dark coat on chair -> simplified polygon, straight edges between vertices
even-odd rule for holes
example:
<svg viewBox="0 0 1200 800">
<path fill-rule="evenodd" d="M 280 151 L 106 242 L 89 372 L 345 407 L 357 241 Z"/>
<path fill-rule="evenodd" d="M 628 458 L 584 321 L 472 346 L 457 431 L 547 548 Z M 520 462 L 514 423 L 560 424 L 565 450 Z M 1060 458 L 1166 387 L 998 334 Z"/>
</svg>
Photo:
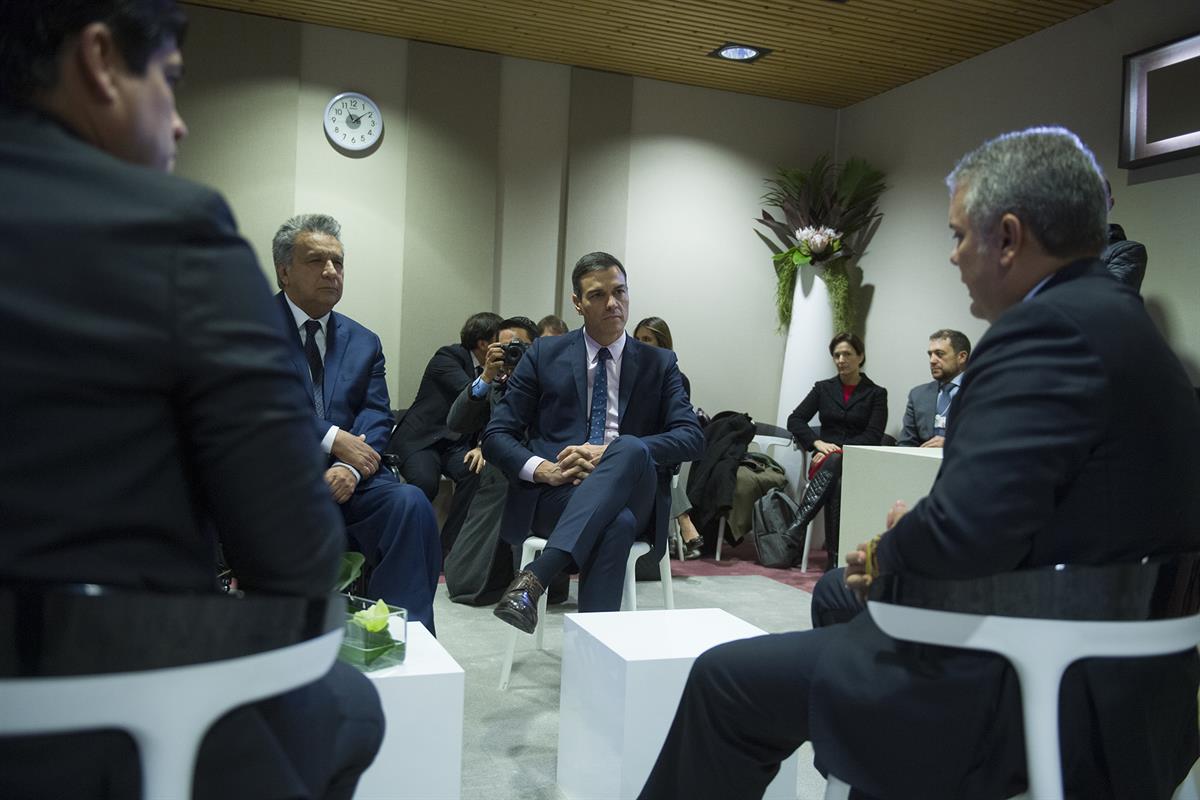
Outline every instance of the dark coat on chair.
<svg viewBox="0 0 1200 800">
<path fill-rule="evenodd" d="M 1058 563 L 1105 564 L 1200 548 L 1200 461 L 1193 448 L 1200 439 L 1200 412 L 1187 377 L 1132 289 L 1112 281 L 1098 261 L 1084 260 L 1062 268 L 1035 297 L 1004 312 L 980 342 L 955 403 L 941 469 L 932 490 L 880 542 L 879 557 L 882 569 L 937 578 L 964 578 Z M 998 657 L 904 645 L 885 636 L 862 614 L 821 658 L 813 693 L 812 738 L 819 762 L 852 785 L 879 796 L 1002 797 L 1019 784 L 1023 768 L 1020 705 L 1012 669 Z M 1156 659 L 1091 659 L 1069 669 L 1061 691 L 1064 776 L 1081 796 L 1168 797 L 1197 756 L 1196 699 L 1200 670 L 1195 651 Z"/>
<path fill-rule="evenodd" d="M 841 445 L 877 445 L 881 443 L 887 421 L 887 392 L 864 375 L 847 402 L 843 402 L 842 382 L 836 377 L 817 382 L 788 418 L 787 428 L 805 450 L 812 450 L 817 437 L 808 424 L 814 414 L 819 415 L 820 439 L 831 444 Z"/>
</svg>

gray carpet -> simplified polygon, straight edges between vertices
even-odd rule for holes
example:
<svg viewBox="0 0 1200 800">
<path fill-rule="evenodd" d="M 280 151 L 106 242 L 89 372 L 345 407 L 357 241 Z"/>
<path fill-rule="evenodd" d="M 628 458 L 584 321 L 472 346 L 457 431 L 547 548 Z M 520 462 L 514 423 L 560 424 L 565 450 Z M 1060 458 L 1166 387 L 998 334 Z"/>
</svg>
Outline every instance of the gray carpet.
<svg viewBox="0 0 1200 800">
<path fill-rule="evenodd" d="M 549 608 L 544 651 L 536 651 L 532 636 L 520 636 L 509 688 L 503 692 L 497 688 L 509 628 L 492 616 L 490 607 L 472 607 L 450 603 L 441 585 L 434 605 L 440 642 L 465 670 L 465 704 L 462 800 L 567 800 L 555 785 L 563 613 L 576 612 L 574 583 L 570 601 Z M 810 628 L 810 594 L 761 576 L 675 578 L 673 583 L 676 608 L 718 607 L 770 633 Z M 812 766 L 812 749 L 806 745 L 801 751 L 797 797 L 801 800 L 818 800 L 823 797 L 825 782 Z M 638 583 L 639 609 L 663 608 L 662 588 L 657 582 Z"/>
</svg>

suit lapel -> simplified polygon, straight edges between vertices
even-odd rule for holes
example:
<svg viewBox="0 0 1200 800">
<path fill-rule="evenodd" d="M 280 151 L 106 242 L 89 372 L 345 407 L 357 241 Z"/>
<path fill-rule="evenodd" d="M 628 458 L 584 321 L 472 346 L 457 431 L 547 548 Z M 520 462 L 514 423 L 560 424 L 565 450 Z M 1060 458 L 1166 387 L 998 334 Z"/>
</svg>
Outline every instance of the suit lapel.
<svg viewBox="0 0 1200 800">
<path fill-rule="evenodd" d="M 587 350 L 581 330 L 571 345 L 570 359 L 577 392 L 580 411 L 585 422 L 590 418 L 590 398 L 587 391 L 586 373 L 588 364 Z"/>
<path fill-rule="evenodd" d="M 304 350 L 304 346 L 290 308 L 282 292 L 278 292 L 277 296 L 282 312 L 285 330 L 285 334 L 293 344 L 290 353 L 291 359 L 297 373 L 301 379 L 310 398 L 313 394 L 312 380 Z"/>
<path fill-rule="evenodd" d="M 335 389 L 341 373 L 341 363 L 343 356 L 350 344 L 349 340 L 351 335 L 349 328 L 340 324 L 339 315 L 335 312 L 331 312 L 327 323 L 326 340 L 326 350 L 324 364 L 324 378 L 323 393 L 324 407 L 328 416 L 335 393 Z"/>
<path fill-rule="evenodd" d="M 624 419 L 627 406 L 632 393 L 633 387 L 638 375 L 638 363 L 640 351 L 640 344 L 631 337 L 627 337 L 622 355 L 622 362 L 619 381 L 618 416 L 618 427 Z"/>
</svg>

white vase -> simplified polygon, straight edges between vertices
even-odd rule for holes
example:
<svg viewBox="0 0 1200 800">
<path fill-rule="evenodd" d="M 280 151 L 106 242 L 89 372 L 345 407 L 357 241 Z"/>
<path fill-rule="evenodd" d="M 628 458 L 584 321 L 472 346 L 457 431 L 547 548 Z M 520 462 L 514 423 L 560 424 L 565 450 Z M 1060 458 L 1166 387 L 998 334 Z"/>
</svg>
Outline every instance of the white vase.
<svg viewBox="0 0 1200 800">
<path fill-rule="evenodd" d="M 832 312 L 825 282 L 817 277 L 812 266 L 800 267 L 793 296 L 792 316 L 788 329 L 781 375 L 777 416 L 777 425 L 786 426 L 787 418 L 818 380 L 830 377 L 836 373 L 827 349 L 833 330 Z"/>
</svg>

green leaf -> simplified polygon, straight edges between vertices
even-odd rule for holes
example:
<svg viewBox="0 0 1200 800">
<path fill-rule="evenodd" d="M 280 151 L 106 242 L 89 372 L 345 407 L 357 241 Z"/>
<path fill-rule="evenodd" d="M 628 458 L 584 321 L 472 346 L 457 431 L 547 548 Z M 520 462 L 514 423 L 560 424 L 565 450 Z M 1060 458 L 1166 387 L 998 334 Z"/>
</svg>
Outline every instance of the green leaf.
<svg viewBox="0 0 1200 800">
<path fill-rule="evenodd" d="M 333 591 L 342 592 L 360 576 L 366 558 L 360 553 L 351 551 L 343 553 L 338 574 Z"/>
</svg>

